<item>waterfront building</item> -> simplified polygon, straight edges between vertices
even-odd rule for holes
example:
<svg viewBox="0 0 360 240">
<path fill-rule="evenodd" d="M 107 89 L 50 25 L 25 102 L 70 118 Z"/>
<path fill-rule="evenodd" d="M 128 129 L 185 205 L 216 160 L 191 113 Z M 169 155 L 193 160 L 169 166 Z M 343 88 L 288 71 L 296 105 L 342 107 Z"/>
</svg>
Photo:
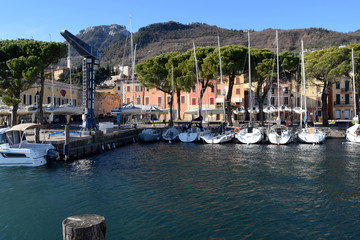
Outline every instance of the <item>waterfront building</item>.
<svg viewBox="0 0 360 240">
<path fill-rule="evenodd" d="M 329 94 L 329 107 L 330 105 L 329 112 L 330 119 L 341 120 L 350 120 L 354 118 L 356 113 L 354 111 L 354 102 L 353 85 L 350 79 L 346 78 L 340 78 L 336 83 L 332 85 L 331 90 Z"/>
<path fill-rule="evenodd" d="M 128 78 L 124 78 L 116 81 L 115 90 L 116 88 L 116 94 L 121 95 L 122 103 L 125 104 L 133 102 L 136 105 L 144 105 L 146 106 L 151 105 L 163 110 L 169 110 L 169 104 L 171 95 L 163 92 L 157 89 L 147 89 L 142 87 L 138 81 L 134 78 L 134 82 Z M 173 103 L 173 118 L 176 119 L 179 111 L 182 119 L 190 120 L 196 117 L 198 114 L 191 110 L 198 109 L 199 99 L 199 92 L 202 88 L 195 83 L 190 92 L 181 91 L 179 98 L 175 92 Z M 202 99 L 202 106 L 206 114 L 205 109 L 211 109 L 220 108 L 224 98 L 222 94 L 225 94 L 225 99 L 229 88 L 228 85 L 228 81 L 226 77 L 224 77 L 224 90 L 223 90 L 219 79 L 210 80 L 210 86 L 204 91 Z M 244 98 L 244 80 L 243 76 L 236 76 L 232 92 L 232 97 L 231 101 L 233 105 L 245 107 Z M 209 113 L 208 116 L 202 116 L 208 121 L 219 121 L 223 120 L 223 114 L 213 114 Z M 169 119 L 169 112 L 165 115 L 160 118 Z M 180 108 L 178 108 L 178 97 L 180 104 Z"/>
</svg>

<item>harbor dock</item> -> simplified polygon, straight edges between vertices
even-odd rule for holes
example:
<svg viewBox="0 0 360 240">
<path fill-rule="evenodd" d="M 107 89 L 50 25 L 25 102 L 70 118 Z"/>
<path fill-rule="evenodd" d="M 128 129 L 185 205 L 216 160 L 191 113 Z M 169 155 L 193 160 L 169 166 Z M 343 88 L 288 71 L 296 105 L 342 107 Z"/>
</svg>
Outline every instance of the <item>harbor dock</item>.
<svg viewBox="0 0 360 240">
<path fill-rule="evenodd" d="M 104 131 L 99 130 L 86 132 L 75 130 L 77 131 L 70 130 L 70 126 L 65 125 L 65 128 L 51 129 L 43 129 L 40 133 L 39 140 L 42 142 L 52 143 L 59 153 L 60 160 L 69 161 L 75 160 L 114 149 L 138 141 L 138 134 L 145 128 L 159 128 L 163 129 L 167 127 L 165 124 L 158 124 L 156 125 L 140 125 L 131 127 L 121 128 L 117 127 L 109 128 Z M 327 139 L 345 139 L 346 127 L 329 127 L 315 126 L 324 131 Z M 35 141 L 35 136 L 27 136 L 29 141 Z M 298 126 L 290 126 L 294 134 Z M 268 126 L 264 126 L 261 130 L 265 133 Z M 239 125 L 236 125 L 232 127 L 228 127 L 229 129 L 233 129 Z M 218 125 L 214 124 L 208 127 L 214 127 Z"/>
</svg>

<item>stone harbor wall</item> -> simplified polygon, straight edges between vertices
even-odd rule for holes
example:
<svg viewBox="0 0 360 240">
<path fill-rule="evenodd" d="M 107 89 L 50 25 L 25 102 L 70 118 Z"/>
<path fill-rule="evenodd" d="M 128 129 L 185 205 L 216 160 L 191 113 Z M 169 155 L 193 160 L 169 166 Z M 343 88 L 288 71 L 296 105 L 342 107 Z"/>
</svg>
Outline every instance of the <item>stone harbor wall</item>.
<svg viewBox="0 0 360 240">
<path fill-rule="evenodd" d="M 119 106 L 121 102 L 121 96 L 116 94 L 100 92 L 95 92 L 95 100 L 94 109 L 95 117 L 97 117 L 101 114 L 105 115 L 105 114 L 110 112 L 113 108 L 119 107 Z"/>
</svg>

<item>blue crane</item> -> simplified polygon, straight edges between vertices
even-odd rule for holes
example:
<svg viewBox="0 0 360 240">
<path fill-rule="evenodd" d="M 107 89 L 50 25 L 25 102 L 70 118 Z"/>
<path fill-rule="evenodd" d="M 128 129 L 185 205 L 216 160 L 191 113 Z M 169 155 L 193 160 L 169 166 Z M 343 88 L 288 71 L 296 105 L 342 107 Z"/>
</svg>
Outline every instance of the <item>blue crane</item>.
<svg viewBox="0 0 360 240">
<path fill-rule="evenodd" d="M 95 88 L 94 84 L 95 72 L 95 65 L 99 65 L 100 61 L 99 62 L 100 56 L 97 51 L 94 51 L 92 47 L 66 30 L 61 30 L 60 33 L 79 54 L 84 57 L 83 62 L 83 113 L 82 118 L 83 122 L 82 127 L 85 130 L 97 130 L 94 111 L 94 96 Z"/>
</svg>

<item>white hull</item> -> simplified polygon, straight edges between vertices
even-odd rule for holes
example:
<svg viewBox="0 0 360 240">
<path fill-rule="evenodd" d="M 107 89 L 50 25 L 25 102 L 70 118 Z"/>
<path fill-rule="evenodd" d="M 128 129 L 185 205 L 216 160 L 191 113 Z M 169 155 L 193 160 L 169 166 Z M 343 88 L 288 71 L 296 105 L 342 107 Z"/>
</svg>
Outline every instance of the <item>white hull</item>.
<svg viewBox="0 0 360 240">
<path fill-rule="evenodd" d="M 303 143 L 317 144 L 324 143 L 325 139 L 325 134 L 321 131 L 317 129 L 311 128 L 304 128 L 300 130 L 300 131 L 297 135 L 298 142 L 299 141 Z"/>
<path fill-rule="evenodd" d="M 355 125 L 351 127 L 346 130 L 346 140 L 350 142 L 359 143 L 360 143 L 360 128 L 359 130 L 360 125 L 359 124 L 355 124 Z"/>
<path fill-rule="evenodd" d="M 52 113 L 55 115 L 80 115 L 83 113 L 83 109 L 81 107 L 77 107 L 64 105 L 59 105 L 61 106 L 53 106 L 45 108 L 44 109 L 46 113 Z"/>
<path fill-rule="evenodd" d="M 248 144 L 252 144 L 259 143 L 261 142 L 263 138 L 263 134 L 260 129 L 256 128 L 242 128 L 239 133 L 235 134 L 235 138 L 239 140 L 241 143 Z"/>
<path fill-rule="evenodd" d="M 196 142 L 201 140 L 201 137 L 202 135 L 210 133 L 211 132 L 207 130 L 203 131 L 198 127 L 192 127 L 185 132 L 179 134 L 179 137 L 180 141 L 187 143 L 192 142 Z"/>
<path fill-rule="evenodd" d="M 202 135 L 201 138 L 205 143 L 212 144 L 218 144 L 227 142 L 231 141 L 234 137 L 234 133 L 231 131 L 225 131 L 225 133 L 211 133 Z"/>
<path fill-rule="evenodd" d="M 162 139 L 166 141 L 174 141 L 179 140 L 179 137 L 180 131 L 174 127 L 167 129 L 162 135 Z"/>
<path fill-rule="evenodd" d="M 55 150 L 55 147 L 50 144 L 29 144 L 23 142 L 20 148 L 15 145 L 9 146 L 9 144 L 4 144 L 0 145 L 0 166 L 32 166 L 34 167 L 44 165 L 47 163 L 46 157 L 48 150 L 52 149 Z"/>
<path fill-rule="evenodd" d="M 291 132 L 287 127 L 280 125 L 273 125 L 269 130 L 267 134 L 268 139 L 270 143 L 275 144 L 279 144 L 283 145 L 284 144 L 288 144 L 292 142 L 293 140 L 293 136 Z"/>
<path fill-rule="evenodd" d="M 140 140 L 140 141 L 147 142 L 151 142 L 160 140 L 161 136 L 161 131 L 158 129 L 144 129 L 138 136 Z"/>
</svg>

